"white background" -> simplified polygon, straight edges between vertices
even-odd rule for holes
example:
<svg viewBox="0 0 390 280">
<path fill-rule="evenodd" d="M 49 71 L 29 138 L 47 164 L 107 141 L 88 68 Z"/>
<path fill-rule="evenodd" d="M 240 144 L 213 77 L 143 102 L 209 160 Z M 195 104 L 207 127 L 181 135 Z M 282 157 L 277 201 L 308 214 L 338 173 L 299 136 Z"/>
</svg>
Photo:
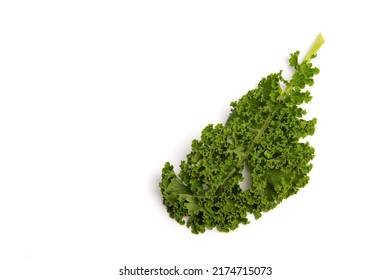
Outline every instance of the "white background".
<svg viewBox="0 0 390 280">
<path fill-rule="evenodd" d="M 274 274 L 266 279 L 390 279 L 389 180 L 389 132 L 389 21 L 387 1 L 164 1 L 0 1 L 0 279 L 142 279 L 117 275 L 122 266 L 201 268 L 211 270 L 213 266 L 273 266 Z M 309 185 L 260 219 L 227 234 L 213 231 L 197 236 L 170 218 L 161 202 L 158 186 L 162 166 L 167 160 L 177 166 L 189 151 L 191 142 L 208 123 L 224 122 L 229 112 L 229 103 L 256 86 L 262 76 L 287 68 L 288 54 L 298 49 L 305 53 L 319 32 L 327 39 L 314 62 L 321 70 L 311 90 L 314 98 L 307 108 L 309 115 L 318 118 L 317 133 L 310 139 L 317 152 Z M 209 279 L 213 276 L 192 277 L 176 276 L 163 279 Z M 251 276 L 213 277 L 224 279 L 259 279 Z"/>
</svg>

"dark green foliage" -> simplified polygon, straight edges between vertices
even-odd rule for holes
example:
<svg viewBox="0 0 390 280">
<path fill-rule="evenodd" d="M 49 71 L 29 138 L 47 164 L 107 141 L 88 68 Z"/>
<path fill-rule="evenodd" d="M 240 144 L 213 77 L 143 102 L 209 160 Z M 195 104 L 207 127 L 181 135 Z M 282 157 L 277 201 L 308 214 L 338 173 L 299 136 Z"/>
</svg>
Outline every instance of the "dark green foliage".
<svg viewBox="0 0 390 280">
<path fill-rule="evenodd" d="M 191 153 L 187 155 L 186 161 L 181 162 L 179 175 L 175 174 L 173 167 L 169 162 L 163 167 L 160 187 L 164 203 L 171 217 L 191 228 L 193 233 L 202 233 L 215 227 L 220 231 L 225 232 L 236 229 L 239 225 L 248 223 L 247 214 L 252 213 L 257 220 L 261 214 L 274 208 L 283 200 L 296 193 L 309 182 L 308 174 L 312 167 L 310 162 L 314 157 L 314 149 L 306 142 L 300 140 L 305 137 L 314 134 L 316 119 L 306 120 L 302 118 L 307 112 L 298 105 L 311 101 L 312 96 L 304 87 L 314 85 L 313 75 L 320 73 L 318 68 L 314 67 L 310 61 L 316 54 L 298 64 L 299 51 L 290 55 L 290 65 L 295 71 L 290 81 L 284 80 L 281 73 L 271 74 L 260 81 L 257 88 L 250 91 L 237 101 L 231 103 L 231 113 L 225 124 L 209 125 L 204 128 L 199 140 L 193 140 Z M 251 186 L 245 190 L 241 189 L 240 184 L 244 179 L 242 172 L 245 165 L 251 172 Z"/>
</svg>

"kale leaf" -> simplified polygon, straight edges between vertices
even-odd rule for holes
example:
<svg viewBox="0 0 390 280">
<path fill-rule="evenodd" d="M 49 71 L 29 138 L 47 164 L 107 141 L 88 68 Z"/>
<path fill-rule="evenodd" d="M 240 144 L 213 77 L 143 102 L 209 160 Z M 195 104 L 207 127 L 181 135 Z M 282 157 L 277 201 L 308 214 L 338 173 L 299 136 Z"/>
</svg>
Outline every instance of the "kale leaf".
<svg viewBox="0 0 390 280">
<path fill-rule="evenodd" d="M 240 99 L 231 103 L 231 112 L 225 124 L 208 125 L 203 130 L 200 138 L 192 141 L 192 150 L 187 156 L 186 161 L 181 161 L 179 174 L 175 174 L 173 165 L 167 162 L 163 168 L 160 186 L 164 204 L 171 217 L 191 228 L 193 233 L 203 233 L 207 229 L 216 228 L 224 233 L 235 229 L 241 224 L 248 224 L 247 214 L 251 212 L 257 220 L 263 213 L 271 210 L 285 199 L 296 193 L 309 182 L 308 174 L 312 168 L 311 161 L 314 157 L 314 148 L 300 139 L 315 133 L 316 119 L 306 120 L 302 118 L 307 112 L 299 105 L 309 102 L 313 97 L 305 87 L 314 85 L 313 77 L 320 71 L 310 63 L 325 40 L 320 33 L 311 48 L 300 64 L 298 61 L 299 51 L 290 54 L 289 63 L 294 72 L 289 82 L 282 77 L 282 71 L 268 75 L 260 80 L 258 87 L 248 92 Z M 251 181 L 250 187 L 244 190 L 239 185 L 244 179 L 243 171 L 245 167 L 250 171 Z"/>
</svg>

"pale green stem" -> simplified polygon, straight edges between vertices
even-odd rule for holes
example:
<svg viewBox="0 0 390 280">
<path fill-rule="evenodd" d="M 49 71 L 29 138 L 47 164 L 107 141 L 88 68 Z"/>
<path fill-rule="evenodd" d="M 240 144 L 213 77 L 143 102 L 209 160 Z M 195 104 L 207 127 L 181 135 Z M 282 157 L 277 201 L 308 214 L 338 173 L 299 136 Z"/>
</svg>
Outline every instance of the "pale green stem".
<svg viewBox="0 0 390 280">
<path fill-rule="evenodd" d="M 310 61 L 313 56 L 314 55 L 315 55 L 325 41 L 321 33 L 319 33 L 315 40 L 310 49 L 306 55 L 303 60 L 303 62 Z"/>
<path fill-rule="evenodd" d="M 311 47 L 304 58 L 302 62 L 308 62 L 312 59 L 313 55 L 315 55 L 325 41 L 321 33 L 319 33 L 316 38 Z M 288 94 L 289 94 L 292 89 L 292 88 L 291 84 L 289 84 L 284 91 L 283 94 L 287 95 Z"/>
</svg>

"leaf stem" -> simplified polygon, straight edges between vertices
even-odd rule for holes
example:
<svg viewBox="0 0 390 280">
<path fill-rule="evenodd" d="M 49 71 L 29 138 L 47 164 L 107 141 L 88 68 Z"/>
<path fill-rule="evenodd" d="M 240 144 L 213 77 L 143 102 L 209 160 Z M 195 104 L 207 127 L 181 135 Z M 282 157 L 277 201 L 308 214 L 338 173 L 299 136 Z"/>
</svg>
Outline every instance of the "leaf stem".
<svg viewBox="0 0 390 280">
<path fill-rule="evenodd" d="M 317 52 L 325 41 L 321 33 L 319 33 L 316 38 L 311 47 L 307 53 L 303 60 L 303 62 L 309 62 L 311 59 Z"/>
<path fill-rule="evenodd" d="M 320 48 L 325 41 L 321 33 L 319 33 L 316 38 L 311 47 L 304 58 L 302 62 L 310 62 L 310 61 Z M 289 94 L 292 89 L 292 88 L 291 84 L 288 84 L 283 93 L 285 95 Z"/>
</svg>

